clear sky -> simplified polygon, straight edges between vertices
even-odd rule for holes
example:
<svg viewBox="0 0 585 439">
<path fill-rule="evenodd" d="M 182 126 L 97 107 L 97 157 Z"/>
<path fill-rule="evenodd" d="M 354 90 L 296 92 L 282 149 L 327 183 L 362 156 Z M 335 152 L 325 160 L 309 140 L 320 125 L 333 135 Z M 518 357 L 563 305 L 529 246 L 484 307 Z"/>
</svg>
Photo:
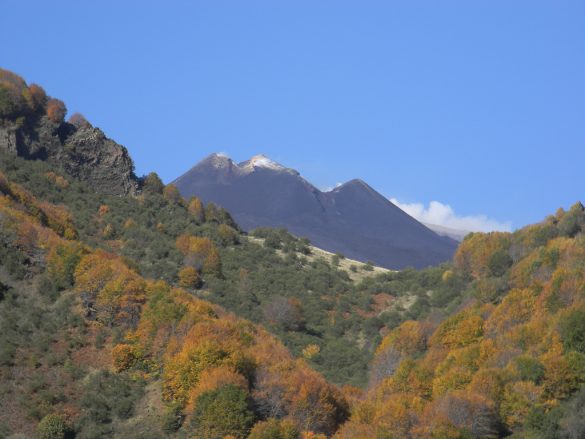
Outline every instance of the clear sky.
<svg viewBox="0 0 585 439">
<path fill-rule="evenodd" d="M 71 113 L 78 111 L 131 151 L 139 175 L 154 170 L 168 183 L 210 152 L 223 151 L 239 162 L 261 152 L 298 171 L 321 189 L 354 178 L 362 178 L 384 195 L 397 200 L 421 218 L 445 224 L 480 228 L 519 227 L 585 198 L 585 1 L 548 0 L 374 1 L 252 1 L 59 1 L 1 0 L 0 65 L 44 86 L 48 93 L 65 101 Z"/>
</svg>

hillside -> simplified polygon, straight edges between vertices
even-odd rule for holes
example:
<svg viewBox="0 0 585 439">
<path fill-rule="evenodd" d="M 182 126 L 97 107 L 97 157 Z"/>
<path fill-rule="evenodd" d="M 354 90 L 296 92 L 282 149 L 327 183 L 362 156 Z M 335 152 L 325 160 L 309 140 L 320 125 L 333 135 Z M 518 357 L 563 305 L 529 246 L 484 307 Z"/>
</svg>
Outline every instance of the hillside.
<svg viewBox="0 0 585 439">
<path fill-rule="evenodd" d="M 92 126 L 81 114 L 75 114 L 66 122 L 64 118 L 67 112 L 66 106 L 61 100 L 47 96 L 43 88 L 35 84 L 28 85 L 16 74 L 0 68 L 0 150 L 29 159 L 44 160 L 64 169 L 67 173 L 86 182 L 102 193 L 116 195 L 136 194 L 138 182 L 134 172 L 134 164 L 127 151 L 124 147 L 107 138 L 101 130 Z"/>
<path fill-rule="evenodd" d="M 174 185 L 164 185 L 155 173 L 139 178 L 119 171 L 133 168 L 130 157 L 120 169 L 102 166 L 126 151 L 109 139 L 92 144 L 94 161 L 75 165 L 76 147 L 65 138 L 65 143 L 38 143 L 47 154 L 31 155 L 29 150 L 0 148 L 0 437 L 82 438 L 120 437 L 261 438 L 419 438 L 517 437 L 522 438 L 580 438 L 584 436 L 585 330 L 585 210 L 580 203 L 514 233 L 468 234 L 451 262 L 423 270 L 385 270 L 315 249 L 308 240 L 296 238 L 283 229 L 259 228 L 246 234 L 226 211 L 195 196 L 185 200 Z M 33 87 L 4 70 L 0 82 L 0 126 L 7 132 L 19 126 L 35 137 L 42 126 L 23 122 L 48 119 L 48 97 L 32 108 L 24 99 Z M 77 133 L 92 129 L 77 116 L 66 122 L 63 114 L 55 129 L 79 125 Z M 50 159 L 66 145 L 63 161 Z"/>
<path fill-rule="evenodd" d="M 475 298 L 445 320 L 407 321 L 389 333 L 377 348 L 372 364 L 369 389 L 363 397 L 354 400 L 351 418 L 336 436 L 340 438 L 371 437 L 421 437 L 486 438 L 510 436 L 521 438 L 582 438 L 585 433 L 585 300 L 585 208 L 578 202 L 567 212 L 561 209 L 542 223 L 526 227 L 514 233 L 471 234 L 465 239 L 456 254 L 454 267 L 443 274 L 443 282 L 451 283 L 455 276 L 468 275 Z"/>
<path fill-rule="evenodd" d="M 262 329 L 161 280 L 146 280 L 119 255 L 82 244 L 65 208 L 36 199 L 21 186 L 0 175 L 0 217 L 2 221 L 2 274 L 0 310 L 2 317 L 0 374 L 2 381 L 0 424 L 3 430 L 32 434 L 31 421 L 40 420 L 38 427 L 41 437 L 54 429 L 72 430 L 80 437 L 160 437 L 178 431 L 205 438 L 217 431 L 230 432 L 238 437 L 249 431 L 255 422 L 276 412 L 289 420 L 286 428 L 331 433 L 346 415 L 346 404 L 341 393 L 301 361 L 295 361 L 281 343 Z M 222 413 L 212 410 L 215 404 L 223 404 L 228 413 L 239 418 L 222 420 Z M 209 256 L 204 261 L 204 271 L 219 269 Z M 312 400 L 310 413 L 305 410 L 308 400 Z"/>
<path fill-rule="evenodd" d="M 297 257 L 305 257 L 309 263 L 325 260 L 329 261 L 341 271 L 345 272 L 352 281 L 361 281 L 370 276 L 393 272 L 392 270 L 366 263 L 346 258 L 342 255 L 332 253 L 308 244 L 306 252 L 297 252 Z M 246 238 L 263 246 L 270 245 L 270 242 L 266 245 L 266 238 L 260 236 L 265 236 L 267 232 L 270 233 L 271 229 L 264 229 L 260 228 L 255 230 Z M 281 257 L 286 258 L 286 254 L 283 250 L 276 251 Z"/>
<path fill-rule="evenodd" d="M 312 249 L 309 245 L 282 230 L 260 229 L 250 236 L 241 233 L 228 215 L 212 205 L 202 208 L 197 199 L 187 201 L 180 198 L 171 186 L 165 188 L 153 175 L 146 179 L 142 194 L 138 198 L 109 196 L 95 193 L 83 183 L 52 170 L 52 166 L 40 161 L 28 161 L 0 154 L 0 169 L 38 198 L 66 207 L 81 242 L 124 256 L 143 276 L 179 285 L 182 268 L 198 263 L 177 249 L 177 240 L 182 234 L 211 238 L 220 256 L 221 273 L 207 272 L 189 287 L 191 293 L 221 305 L 239 315 L 266 326 L 283 340 L 296 356 L 300 356 L 308 345 L 317 345 L 321 352 L 308 358 L 310 364 L 338 384 L 363 385 L 366 381 L 367 363 L 382 333 L 400 321 L 455 306 L 463 299 L 459 291 L 446 292 L 437 282 L 443 269 L 439 267 L 419 272 L 412 270 L 396 273 L 363 264 L 352 264 L 338 256 Z M 301 323 L 292 325 L 286 320 L 272 318 L 270 308 L 284 299 L 295 311 L 292 315 Z"/>
<path fill-rule="evenodd" d="M 399 269 L 407 267 L 423 268 L 450 260 L 456 247 L 456 242 L 448 237 L 440 236 L 405 213 L 361 180 L 352 180 L 328 192 L 320 191 L 303 178 L 297 171 L 285 167 L 261 155 L 237 164 L 224 155 L 212 154 L 173 182 L 184 197 L 196 195 L 206 202 L 212 202 L 227 209 L 242 228 L 247 231 L 260 227 L 283 227 L 296 236 L 308 238 L 315 246 L 334 253 L 341 253 L 349 258 L 364 262 L 370 261 L 377 265 L 391 269 Z"/>
</svg>

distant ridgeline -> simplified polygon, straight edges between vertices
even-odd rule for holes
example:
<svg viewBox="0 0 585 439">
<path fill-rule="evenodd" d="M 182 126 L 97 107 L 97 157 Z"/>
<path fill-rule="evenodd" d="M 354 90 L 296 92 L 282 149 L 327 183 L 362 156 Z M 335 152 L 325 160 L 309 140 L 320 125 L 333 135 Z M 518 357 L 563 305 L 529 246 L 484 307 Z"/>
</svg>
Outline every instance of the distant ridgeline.
<svg viewBox="0 0 585 439">
<path fill-rule="evenodd" d="M 65 106 L 10 72 L 0 73 L 0 438 L 249 438 L 253 439 L 396 438 L 584 438 L 585 428 L 585 210 L 581 202 L 513 233 L 470 233 L 459 246 L 452 261 L 429 269 L 375 272 L 369 264 L 352 265 L 346 272 L 343 254 L 317 258 L 306 242 L 280 229 L 259 229 L 245 235 L 226 211 L 195 196 L 186 201 L 174 185 L 164 185 L 154 173 L 137 180 L 126 151 L 77 115 L 64 123 Z M 269 169 L 273 163 L 255 163 Z"/>
</svg>

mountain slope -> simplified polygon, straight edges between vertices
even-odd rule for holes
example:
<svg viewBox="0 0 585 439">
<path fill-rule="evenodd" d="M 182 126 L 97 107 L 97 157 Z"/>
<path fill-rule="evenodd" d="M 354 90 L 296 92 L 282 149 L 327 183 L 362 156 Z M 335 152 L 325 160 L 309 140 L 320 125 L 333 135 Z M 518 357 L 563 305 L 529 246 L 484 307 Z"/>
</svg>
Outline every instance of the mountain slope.
<svg viewBox="0 0 585 439">
<path fill-rule="evenodd" d="M 41 87 L 35 84 L 27 85 L 25 81 L 16 74 L 0 68 L 0 149 L 10 154 L 25 158 L 46 161 L 87 183 L 97 191 L 106 194 L 117 195 L 136 194 L 140 183 L 134 173 L 134 165 L 126 148 L 107 138 L 99 128 L 94 128 L 81 114 L 75 114 L 67 123 L 64 119 L 67 109 L 62 101 L 49 97 Z"/>
<path fill-rule="evenodd" d="M 541 223 L 525 227 L 513 233 L 474 233 L 467 236 L 456 252 L 453 266 L 444 272 L 441 281 L 448 285 L 458 277 L 466 280 L 474 297 L 445 320 L 406 321 L 389 333 L 382 341 L 371 364 L 370 388 L 363 398 L 354 401 L 351 418 L 334 437 L 341 439 L 369 437 L 478 438 L 512 437 L 517 438 L 584 438 L 585 431 L 585 318 L 585 207 L 577 202 L 568 212 L 561 209 Z"/>
<path fill-rule="evenodd" d="M 6 431 L 25 432 L 27 437 L 33 437 L 33 426 L 38 420 L 39 437 L 70 437 L 46 434 L 44 425 L 59 423 L 63 429 L 75 430 L 77 437 L 168 437 L 181 427 L 185 415 L 188 419 L 181 432 L 190 437 L 224 437 L 228 432 L 243 439 L 255 423 L 271 414 L 273 405 L 278 404 L 279 416 L 300 429 L 331 434 L 346 417 L 346 404 L 341 392 L 301 361 L 296 361 L 278 340 L 261 327 L 234 316 L 220 307 L 198 298 L 189 289 L 175 287 L 160 279 L 148 279 L 141 276 L 130 261 L 113 252 L 93 248 L 80 241 L 71 216 L 64 207 L 40 200 L 0 172 L 0 362 L 0 438 Z M 224 412 L 199 409 L 205 399 L 225 397 L 244 400 L 243 407 L 226 406 Z M 222 423 L 221 417 L 235 413 L 246 415 L 243 421 Z M 158 410 L 140 409 L 140 405 L 155 404 Z M 198 243 L 207 242 L 214 248 L 209 239 L 190 237 Z M 212 436 L 202 431 L 204 427 L 220 432 Z M 162 389 L 149 396 L 146 382 L 150 389 Z M 312 413 L 304 411 L 309 403 Z M 199 411 L 191 410 L 197 404 Z"/>
<path fill-rule="evenodd" d="M 380 266 L 397 269 L 409 266 L 420 268 L 441 263 L 451 258 L 457 243 L 449 238 L 441 237 L 405 213 L 361 180 L 353 180 L 329 192 L 320 191 L 300 176 L 298 172 L 276 163 L 264 156 L 256 156 L 245 162 L 237 164 L 224 155 L 212 154 L 173 182 L 185 197 L 196 195 L 206 202 L 216 203 L 229 210 L 239 224 L 246 230 L 262 227 L 285 227 L 293 234 L 309 238 L 313 244 L 328 251 L 341 253 L 353 259 L 364 261 L 370 260 Z"/>
</svg>

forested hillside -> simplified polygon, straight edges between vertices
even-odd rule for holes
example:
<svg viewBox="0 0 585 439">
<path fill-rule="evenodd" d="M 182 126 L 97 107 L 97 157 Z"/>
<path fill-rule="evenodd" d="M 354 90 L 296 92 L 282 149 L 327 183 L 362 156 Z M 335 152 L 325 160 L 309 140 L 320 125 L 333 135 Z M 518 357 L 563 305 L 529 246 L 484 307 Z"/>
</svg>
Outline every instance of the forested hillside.
<svg viewBox="0 0 585 439">
<path fill-rule="evenodd" d="M 295 435 L 304 430 L 332 434 L 347 415 L 347 405 L 340 391 L 328 383 L 302 360 L 296 361 L 279 341 L 261 328 L 162 280 L 143 278 L 130 260 L 114 253 L 82 243 L 72 217 L 64 207 L 41 200 L 0 173 L 0 201 L 2 281 L 0 302 L 1 324 L 0 339 L 2 395 L 0 399 L 2 435 L 20 431 L 30 436 L 36 428 L 40 437 L 62 437 L 74 433 L 79 437 L 159 437 L 176 434 L 192 437 L 246 437 L 252 428 L 259 434 L 266 428 L 279 429 Z M 200 273 L 218 272 L 221 268 L 216 248 L 209 238 L 182 235 L 176 246 L 193 258 L 201 258 L 200 268 L 189 266 L 180 270 L 179 283 L 190 289 L 197 283 Z M 49 173 L 45 185 L 67 186 L 66 180 Z M 272 418 L 286 419 L 282 421 L 261 422 Z"/>
<path fill-rule="evenodd" d="M 585 434 L 585 287 L 585 212 L 582 203 L 577 203 L 567 213 L 561 209 L 542 223 L 524 228 L 514 233 L 473 234 L 465 239 L 456 253 L 453 268 L 445 271 L 441 279 L 448 284 L 458 276 L 469 277 L 474 298 L 445 320 L 406 321 L 387 335 L 378 347 L 373 361 L 369 387 L 364 397 L 354 400 L 351 419 L 337 435 L 341 438 L 368 437 L 436 437 L 447 438 L 478 437 L 482 438 L 511 436 L 521 438 L 582 438 Z"/>
<path fill-rule="evenodd" d="M 115 437 L 288 438 L 331 436 L 350 438 L 439 437 L 583 437 L 585 362 L 585 213 L 581 204 L 513 233 L 470 234 L 459 247 L 453 262 L 429 269 L 375 272 L 370 264 L 347 265 L 341 253 L 327 258 L 313 254 L 309 242 L 278 229 L 258 229 L 248 234 L 241 231 L 228 212 L 196 197 L 185 200 L 173 185 L 164 185 L 155 173 L 137 178 L 125 150 L 79 115 L 65 121 L 65 107 L 10 72 L 0 71 L 0 192 L 0 437 L 83 438 Z M 113 178 L 108 179 L 108 164 L 114 156 Z"/>
<path fill-rule="evenodd" d="M 348 271 L 339 268 L 342 254 L 329 259 L 313 257 L 305 240 L 298 239 L 281 230 L 263 229 L 253 232 L 254 240 L 240 232 L 228 213 L 210 204 L 204 207 L 196 197 L 188 201 L 181 198 L 172 185 L 165 187 L 154 173 L 145 179 L 140 197 L 120 197 L 98 194 L 83 183 L 57 173 L 46 162 L 22 160 L 3 154 L 0 169 L 40 199 L 63 206 L 67 209 L 80 241 L 123 256 L 143 276 L 154 279 L 163 279 L 173 285 L 182 286 L 196 296 L 219 304 L 238 315 L 264 325 L 283 340 L 296 356 L 304 356 L 311 365 L 337 384 L 364 385 L 367 379 L 368 362 L 382 334 L 402 321 L 436 313 L 443 315 L 463 300 L 465 283 L 459 278 L 448 286 L 439 281 L 445 268 L 438 267 L 420 271 L 409 270 L 375 275 L 368 264 L 357 264 Z M 352 282 L 351 275 L 359 279 Z"/>
</svg>

